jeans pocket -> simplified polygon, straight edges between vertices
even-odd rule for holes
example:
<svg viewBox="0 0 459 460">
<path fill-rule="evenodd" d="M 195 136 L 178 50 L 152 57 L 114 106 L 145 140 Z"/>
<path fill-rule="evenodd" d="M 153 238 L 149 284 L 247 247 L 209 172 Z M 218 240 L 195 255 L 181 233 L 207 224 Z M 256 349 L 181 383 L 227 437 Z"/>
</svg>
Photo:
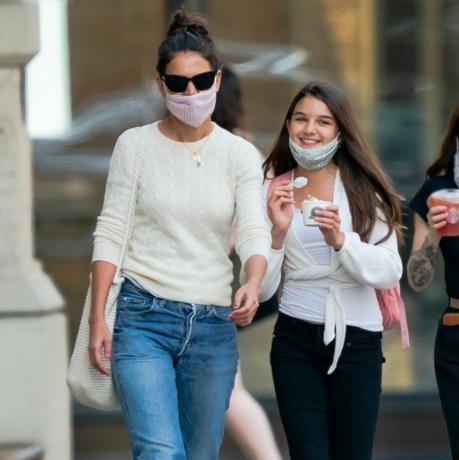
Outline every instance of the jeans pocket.
<svg viewBox="0 0 459 460">
<path fill-rule="evenodd" d="M 216 318 L 225 321 L 230 322 L 232 321 L 230 317 L 229 317 L 232 311 L 230 307 L 221 306 L 213 305 L 210 311 L 212 316 Z"/>
<path fill-rule="evenodd" d="M 119 313 L 138 314 L 145 313 L 150 311 L 152 307 L 152 302 L 147 298 L 141 295 L 136 294 L 132 294 L 129 292 L 121 292 L 118 298 L 118 302 L 117 306 Z"/>
<path fill-rule="evenodd" d="M 363 330 L 358 331 L 353 331 L 346 336 L 345 342 L 345 346 L 348 348 L 362 350 L 373 349 L 378 350 L 381 346 L 382 333 L 378 332 L 369 331 Z"/>
</svg>

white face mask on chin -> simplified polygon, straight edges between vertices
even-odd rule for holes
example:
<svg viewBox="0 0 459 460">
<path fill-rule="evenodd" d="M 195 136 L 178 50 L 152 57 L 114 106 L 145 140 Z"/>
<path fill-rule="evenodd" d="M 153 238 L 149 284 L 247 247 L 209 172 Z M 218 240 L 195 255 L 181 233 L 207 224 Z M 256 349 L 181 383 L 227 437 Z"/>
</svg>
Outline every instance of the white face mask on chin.
<svg viewBox="0 0 459 460">
<path fill-rule="evenodd" d="M 169 92 L 164 84 L 166 105 L 170 113 L 185 124 L 197 128 L 203 124 L 211 115 L 215 109 L 216 101 L 216 86 L 215 83 L 210 89 L 190 95 L 177 94 Z"/>
<path fill-rule="evenodd" d="M 321 145 L 317 147 L 309 148 L 304 148 L 293 141 L 292 137 L 289 138 L 289 146 L 295 160 L 300 166 L 306 170 L 312 171 L 321 169 L 331 161 L 339 146 L 339 132 L 335 138 L 330 141 L 329 143 Z"/>
</svg>

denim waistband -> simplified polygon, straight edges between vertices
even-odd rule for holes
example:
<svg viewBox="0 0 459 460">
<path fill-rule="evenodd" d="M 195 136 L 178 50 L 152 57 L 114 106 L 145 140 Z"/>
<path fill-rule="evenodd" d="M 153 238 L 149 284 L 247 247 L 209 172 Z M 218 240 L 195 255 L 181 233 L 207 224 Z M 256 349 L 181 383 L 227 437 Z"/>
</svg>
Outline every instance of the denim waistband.
<svg viewBox="0 0 459 460">
<path fill-rule="evenodd" d="M 213 307 L 224 308 L 230 308 L 230 305 L 223 305 L 203 304 L 186 302 L 170 299 L 165 299 L 157 296 L 151 293 L 143 288 L 134 281 L 126 277 L 121 289 L 121 292 L 127 293 L 131 292 L 137 294 L 139 294 L 147 298 L 151 298 L 156 299 L 157 302 L 162 303 L 175 304 L 178 306 L 195 306 L 199 308 L 209 308 Z"/>
<path fill-rule="evenodd" d="M 144 289 L 139 285 L 135 282 L 129 278 L 125 278 L 125 280 L 122 286 L 122 289 L 126 291 L 136 292 L 138 293 L 142 293 L 146 295 L 154 295 Z"/>
</svg>

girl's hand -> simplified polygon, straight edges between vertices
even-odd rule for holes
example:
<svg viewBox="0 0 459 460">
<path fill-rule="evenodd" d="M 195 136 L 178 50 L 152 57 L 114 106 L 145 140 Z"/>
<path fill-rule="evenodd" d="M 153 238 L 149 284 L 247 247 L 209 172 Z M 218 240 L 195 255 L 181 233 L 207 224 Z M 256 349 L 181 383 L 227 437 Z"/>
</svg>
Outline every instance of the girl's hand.
<svg viewBox="0 0 459 460">
<path fill-rule="evenodd" d="M 90 341 L 88 349 L 92 366 L 102 374 L 109 376 L 110 374 L 109 370 L 103 365 L 101 357 L 103 352 L 106 359 L 110 361 L 111 359 L 111 355 L 112 341 L 110 332 L 106 324 L 105 320 L 100 320 L 98 321 L 92 321 L 90 325 Z"/>
<path fill-rule="evenodd" d="M 344 234 L 340 229 L 341 220 L 339 216 L 339 210 L 337 206 L 333 205 L 334 206 L 328 206 L 324 208 L 315 209 L 315 219 L 324 237 L 325 242 L 336 250 L 341 249 L 345 238 Z"/>
<path fill-rule="evenodd" d="M 294 204 L 293 189 L 290 183 L 290 180 L 283 180 L 276 186 L 275 186 L 271 195 L 268 200 L 268 215 L 273 225 L 272 233 L 273 237 L 273 247 L 282 246 L 284 237 L 287 232 L 293 217 L 293 210 L 292 205 Z"/>
<path fill-rule="evenodd" d="M 251 323 L 259 305 L 258 300 L 259 292 L 260 290 L 257 284 L 250 281 L 240 287 L 236 293 L 233 304 L 233 311 L 229 317 L 239 326 L 246 326 Z"/>
</svg>

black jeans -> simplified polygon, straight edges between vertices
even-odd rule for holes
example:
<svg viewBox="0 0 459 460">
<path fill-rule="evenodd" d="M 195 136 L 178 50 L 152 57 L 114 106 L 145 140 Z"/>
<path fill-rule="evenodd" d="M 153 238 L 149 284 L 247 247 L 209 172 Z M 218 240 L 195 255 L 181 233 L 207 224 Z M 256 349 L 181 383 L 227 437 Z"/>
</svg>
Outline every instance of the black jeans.
<svg viewBox="0 0 459 460">
<path fill-rule="evenodd" d="M 443 410 L 447 426 L 453 460 L 459 460 L 459 326 L 444 326 L 440 321 L 436 336 L 434 357 L 436 378 Z M 445 312 L 458 312 L 458 308 L 452 308 L 448 307 Z"/>
<path fill-rule="evenodd" d="M 324 327 L 296 319 L 280 313 L 274 331 L 271 354 L 271 363 L 276 396 L 282 421 L 287 438 L 291 460 L 371 460 L 381 391 L 382 362 L 381 333 L 368 331 L 357 327 L 348 326 L 344 348 L 334 373 L 327 375 L 327 371 L 332 361 L 334 342 L 325 347 L 323 340 Z"/>
</svg>

